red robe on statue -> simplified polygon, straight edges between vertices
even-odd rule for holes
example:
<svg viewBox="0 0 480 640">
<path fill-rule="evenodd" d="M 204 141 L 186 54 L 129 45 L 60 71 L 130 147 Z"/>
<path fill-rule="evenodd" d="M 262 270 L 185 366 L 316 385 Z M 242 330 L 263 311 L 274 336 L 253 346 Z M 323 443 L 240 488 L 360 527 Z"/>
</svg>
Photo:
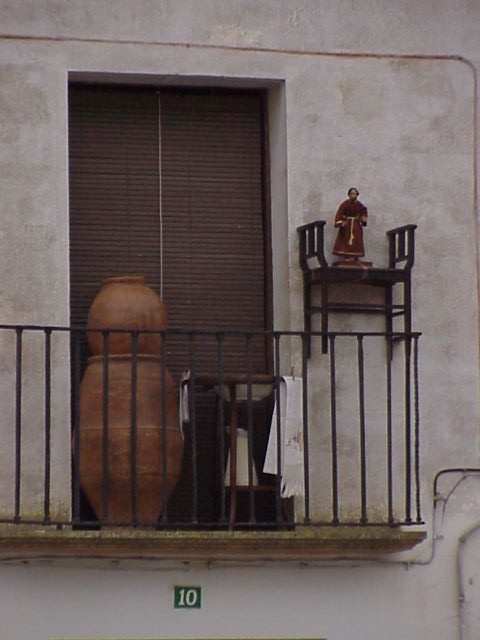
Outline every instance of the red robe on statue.
<svg viewBox="0 0 480 640">
<path fill-rule="evenodd" d="M 333 254 L 341 256 L 359 258 L 365 255 L 363 240 L 363 228 L 367 223 L 367 208 L 357 200 L 348 199 L 340 205 L 336 214 L 334 225 L 338 229 L 338 233 L 333 250 Z"/>
</svg>

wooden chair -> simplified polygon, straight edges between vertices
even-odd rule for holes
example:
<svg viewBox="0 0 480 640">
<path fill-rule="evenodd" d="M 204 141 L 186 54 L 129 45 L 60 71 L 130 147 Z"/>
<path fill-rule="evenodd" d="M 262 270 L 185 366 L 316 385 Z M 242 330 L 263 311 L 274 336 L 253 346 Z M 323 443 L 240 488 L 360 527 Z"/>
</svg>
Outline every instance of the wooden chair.
<svg viewBox="0 0 480 640">
<path fill-rule="evenodd" d="M 388 266 L 384 268 L 351 266 L 336 266 L 327 264 L 324 251 L 324 229 L 326 222 L 322 220 L 299 226 L 299 259 L 303 275 L 304 331 L 311 333 L 312 316 L 317 313 L 321 314 L 322 353 L 328 353 L 329 312 L 385 314 L 385 332 L 392 335 L 394 317 L 403 316 L 404 323 L 403 330 L 406 335 L 412 331 L 411 304 L 411 272 L 414 262 L 414 233 L 416 225 L 411 224 L 387 231 L 388 247 Z M 330 285 L 339 283 L 376 286 L 384 288 L 384 302 L 380 304 L 365 302 L 330 302 Z M 393 287 L 398 284 L 403 288 L 402 302 L 393 304 Z M 321 292 L 321 301 L 319 306 L 312 305 L 312 289 L 319 285 Z M 310 334 L 307 338 L 308 357 L 311 353 L 311 339 Z M 393 341 L 390 337 L 390 348 Z"/>
</svg>

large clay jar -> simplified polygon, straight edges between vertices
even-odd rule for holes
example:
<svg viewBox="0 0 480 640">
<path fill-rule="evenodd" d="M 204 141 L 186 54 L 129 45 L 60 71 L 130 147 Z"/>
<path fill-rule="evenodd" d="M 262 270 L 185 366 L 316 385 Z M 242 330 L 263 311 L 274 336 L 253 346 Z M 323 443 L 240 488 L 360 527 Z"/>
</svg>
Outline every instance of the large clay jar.
<svg viewBox="0 0 480 640">
<path fill-rule="evenodd" d="M 98 518 L 102 520 L 104 516 L 104 478 L 108 477 L 108 522 L 115 524 L 130 524 L 135 516 L 132 507 L 132 464 L 135 463 L 136 491 L 136 514 L 139 525 L 155 525 L 163 509 L 164 486 L 167 500 L 178 480 L 183 454 L 183 438 L 180 428 L 173 383 L 170 375 L 166 369 L 162 370 L 162 361 L 157 355 L 139 355 L 136 359 L 136 430 L 132 428 L 132 356 L 128 355 L 112 355 L 108 359 L 108 417 L 106 434 L 104 430 L 104 357 L 96 356 L 90 358 L 80 388 L 80 426 L 79 451 L 80 483 Z M 132 440 L 135 433 L 136 454 L 132 460 Z M 104 440 L 108 443 L 104 459 Z M 166 458 L 166 471 L 162 468 Z"/>
<path fill-rule="evenodd" d="M 167 314 L 165 306 L 159 296 L 147 285 L 143 276 L 123 276 L 109 278 L 102 281 L 100 290 L 93 302 L 88 315 L 87 327 L 91 329 L 157 330 L 165 330 L 167 326 Z M 108 345 L 109 354 L 132 353 L 132 339 L 130 333 L 117 333 L 113 332 L 109 334 Z M 161 336 L 157 334 L 141 333 L 138 338 L 137 347 L 137 353 L 159 354 L 161 349 Z M 87 333 L 92 355 L 101 355 L 104 350 L 104 340 L 102 332 L 91 331 Z"/>
</svg>

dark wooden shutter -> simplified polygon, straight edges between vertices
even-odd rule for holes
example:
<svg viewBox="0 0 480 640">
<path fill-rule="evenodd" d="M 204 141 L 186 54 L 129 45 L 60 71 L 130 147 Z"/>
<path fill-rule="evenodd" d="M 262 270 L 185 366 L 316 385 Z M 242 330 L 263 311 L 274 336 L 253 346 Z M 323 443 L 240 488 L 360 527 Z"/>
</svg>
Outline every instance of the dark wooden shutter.
<svg viewBox="0 0 480 640">
<path fill-rule="evenodd" d="M 168 309 L 170 326 L 197 329 L 263 330 L 266 326 L 265 261 L 264 216 L 262 206 L 262 163 L 261 96 L 257 94 L 173 92 L 72 86 L 70 93 L 70 202 L 71 318 L 73 324 L 83 324 L 100 281 L 105 277 L 135 273 L 145 275 L 148 283 L 160 293 L 160 216 L 163 222 L 163 297 Z M 229 368 L 235 369 L 244 364 L 244 353 L 239 346 L 231 351 Z M 256 369 L 263 372 L 266 366 L 264 347 L 255 348 Z M 159 142 L 161 138 L 161 210 L 159 199 Z"/>
<path fill-rule="evenodd" d="M 148 283 L 160 294 L 160 218 L 163 232 L 163 298 L 167 306 L 170 327 L 205 330 L 265 330 L 269 300 L 266 295 L 265 224 L 262 187 L 262 96 L 256 92 L 183 91 L 74 85 L 70 89 L 70 213 L 71 323 L 84 325 L 90 305 L 104 277 L 134 273 L 145 275 Z M 197 443 L 200 518 L 212 518 L 212 489 L 218 481 L 212 462 L 212 443 L 216 437 L 212 397 L 199 399 Z M 186 435 L 185 470 L 169 506 L 172 516 L 181 520 L 190 513 L 191 477 L 188 468 L 191 443 Z M 168 340 L 168 366 L 176 382 L 189 365 L 186 340 Z M 246 341 L 237 338 L 227 341 L 224 363 L 227 370 L 246 371 Z M 214 339 L 200 341 L 196 354 L 196 368 L 209 371 L 218 364 Z M 253 343 L 254 371 L 263 373 L 268 367 L 264 339 L 258 339 Z"/>
<path fill-rule="evenodd" d="M 164 227 L 164 296 L 172 322 L 178 326 L 202 329 L 265 330 L 265 304 L 264 218 L 262 209 L 261 96 L 210 93 L 205 95 L 169 94 L 161 96 L 161 131 L 162 199 Z M 230 340 L 226 366 L 235 370 L 245 369 L 245 344 L 238 340 L 235 346 Z M 265 349 L 257 339 L 254 352 L 256 370 L 265 371 Z M 215 359 L 215 349 L 210 349 L 201 355 L 203 366 L 207 368 Z"/>
<path fill-rule="evenodd" d="M 99 88 L 73 87 L 70 92 L 69 129 L 70 169 L 70 258 L 71 280 L 71 320 L 73 324 L 84 324 L 92 301 L 102 279 L 110 276 L 128 274 L 142 274 L 158 292 L 160 279 L 160 258 L 158 154 L 158 120 L 156 108 L 156 96 L 150 92 L 135 92 L 127 90 L 103 90 Z"/>
</svg>

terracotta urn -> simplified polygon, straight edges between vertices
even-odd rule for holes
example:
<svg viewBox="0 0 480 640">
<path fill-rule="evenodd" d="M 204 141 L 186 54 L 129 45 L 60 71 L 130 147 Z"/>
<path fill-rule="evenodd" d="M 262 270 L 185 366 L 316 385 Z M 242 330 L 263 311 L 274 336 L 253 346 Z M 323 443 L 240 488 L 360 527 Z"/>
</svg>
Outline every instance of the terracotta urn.
<svg viewBox="0 0 480 640">
<path fill-rule="evenodd" d="M 158 330 L 165 330 L 167 326 L 167 314 L 165 306 L 159 296 L 147 285 L 144 276 L 122 276 L 109 278 L 102 281 L 100 289 L 92 304 L 88 315 L 87 326 L 90 329 Z M 109 354 L 131 353 L 132 349 L 131 333 L 109 333 L 108 346 Z M 137 353 L 159 354 L 161 349 L 161 336 L 153 333 L 140 333 L 137 344 Z M 104 340 L 102 332 L 89 331 L 87 335 L 92 355 L 101 355 L 104 350 Z"/>
<path fill-rule="evenodd" d="M 161 335 L 146 331 L 164 331 L 167 327 L 167 316 L 165 306 L 157 294 L 148 286 L 142 276 L 124 276 L 104 279 L 90 309 L 87 325 L 87 335 L 92 352 L 80 386 L 80 419 L 79 450 L 75 452 L 80 470 L 80 484 L 99 520 L 111 524 L 129 524 L 134 521 L 141 525 L 154 526 L 162 512 L 164 499 L 168 499 L 176 484 L 180 472 L 183 454 L 183 436 L 181 432 L 173 381 L 160 356 L 162 342 Z M 108 342 L 108 350 L 104 351 L 105 343 L 103 334 L 92 329 L 126 329 L 126 333 L 110 332 Z M 139 331 L 137 347 L 133 355 L 131 334 L 133 330 Z M 132 393 L 132 378 L 135 382 Z"/>
<path fill-rule="evenodd" d="M 152 526 L 157 522 L 163 508 L 164 488 L 168 499 L 177 482 L 180 473 L 183 453 L 183 437 L 180 429 L 177 406 L 172 378 L 167 370 L 162 368 L 160 356 L 139 354 L 136 360 L 136 400 L 132 406 L 132 358 L 130 354 L 108 356 L 108 427 L 104 432 L 104 356 L 94 356 L 90 358 L 80 388 L 80 423 L 79 452 L 80 484 L 100 521 L 104 516 L 104 479 L 108 477 L 108 523 L 129 525 L 135 514 L 139 524 Z M 132 507 L 132 479 L 136 477 L 136 514 Z M 136 405 L 136 428 L 132 428 L 132 408 Z M 162 466 L 166 458 L 166 469 Z"/>
</svg>

